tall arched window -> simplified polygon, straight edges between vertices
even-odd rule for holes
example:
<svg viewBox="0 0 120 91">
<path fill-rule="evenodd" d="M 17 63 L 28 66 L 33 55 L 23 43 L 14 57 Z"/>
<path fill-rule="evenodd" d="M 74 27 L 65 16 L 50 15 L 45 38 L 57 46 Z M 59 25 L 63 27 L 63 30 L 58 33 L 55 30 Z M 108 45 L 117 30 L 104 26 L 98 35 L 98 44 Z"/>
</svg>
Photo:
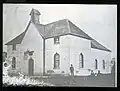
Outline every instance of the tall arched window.
<svg viewBox="0 0 120 91">
<path fill-rule="evenodd" d="M 60 67 L 60 56 L 57 52 L 54 56 L 54 69 L 59 69 Z"/>
<path fill-rule="evenodd" d="M 95 69 L 98 69 L 98 62 L 96 58 L 95 61 Z"/>
<path fill-rule="evenodd" d="M 103 60 L 103 69 L 105 69 L 105 60 Z"/>
<path fill-rule="evenodd" d="M 14 56 L 12 59 L 12 69 L 15 69 L 16 67 L 16 58 Z"/>
<path fill-rule="evenodd" d="M 82 53 L 80 53 L 79 58 L 79 68 L 83 68 L 84 66 L 84 58 Z"/>
</svg>

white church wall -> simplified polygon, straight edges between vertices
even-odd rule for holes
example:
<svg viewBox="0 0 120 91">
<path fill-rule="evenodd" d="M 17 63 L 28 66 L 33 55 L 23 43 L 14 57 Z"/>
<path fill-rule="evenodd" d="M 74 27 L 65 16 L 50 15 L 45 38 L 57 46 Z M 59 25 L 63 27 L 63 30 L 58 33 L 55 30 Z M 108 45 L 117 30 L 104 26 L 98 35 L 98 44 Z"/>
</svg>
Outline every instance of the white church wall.
<svg viewBox="0 0 120 91">
<path fill-rule="evenodd" d="M 111 56 L 111 52 L 109 52 L 101 50 L 91 48 L 92 53 L 93 57 L 92 55 L 92 62 L 91 60 L 92 64 L 92 68 L 94 71 L 95 65 L 95 59 L 99 60 L 98 61 L 98 71 L 99 69 L 101 73 L 105 74 L 110 73 L 111 69 L 110 66 Z M 104 59 L 106 64 L 105 65 L 105 69 L 103 69 L 103 61 Z"/>
<path fill-rule="evenodd" d="M 42 64 L 43 60 L 43 40 L 41 36 L 38 31 L 33 24 L 30 24 L 30 25 L 26 33 L 26 35 L 25 35 L 23 40 L 19 47 L 21 52 L 20 55 L 21 55 L 20 58 L 21 62 L 20 60 L 21 66 L 20 64 L 22 72 L 25 72 L 23 73 L 28 74 L 28 60 L 29 58 L 26 60 L 23 59 L 24 55 L 24 52 L 28 50 L 27 49 L 30 51 L 34 51 L 32 58 L 34 59 L 34 75 L 38 75 L 42 74 L 43 68 L 42 70 L 43 66 Z"/>
<path fill-rule="evenodd" d="M 60 36 L 60 44 L 54 44 L 54 38 L 50 38 L 45 41 L 46 45 L 45 47 L 46 51 L 45 58 L 46 66 L 45 64 L 46 70 L 47 73 L 47 70 L 52 70 L 55 72 L 53 73 L 61 74 L 63 70 L 65 74 L 69 73 L 69 69 L 70 63 L 69 65 L 70 61 L 69 63 L 70 60 L 69 57 L 70 59 L 69 55 L 70 57 L 69 52 L 69 40 L 68 42 L 69 38 L 68 35 L 64 35 L 66 36 Z M 54 67 L 54 54 L 57 53 L 60 55 L 60 69 L 53 69 Z"/>
<path fill-rule="evenodd" d="M 90 71 L 88 69 L 92 68 L 91 67 L 88 61 L 89 61 L 91 57 L 90 53 L 91 55 L 90 51 L 91 53 L 91 44 L 90 40 L 84 39 L 76 36 L 70 35 L 64 35 L 66 36 L 61 36 L 60 39 L 60 44 L 56 45 L 55 43 L 54 45 L 54 38 L 47 39 L 46 42 L 46 58 L 45 56 L 46 60 L 46 71 L 49 70 L 54 70 L 55 73 L 60 73 L 62 70 L 66 72 L 64 73 L 70 73 L 70 72 L 69 68 L 72 63 L 75 69 L 75 72 L 78 71 L 82 74 L 78 74 L 81 75 L 90 75 Z M 61 65 L 60 69 L 57 70 L 53 69 L 54 63 L 54 55 L 56 52 L 60 54 L 60 67 Z M 84 57 L 84 69 L 83 67 L 80 71 L 79 68 L 79 54 L 82 53 L 83 53 Z"/>
<path fill-rule="evenodd" d="M 16 50 L 12 50 L 12 45 L 7 45 L 7 56 L 8 54 L 7 59 L 8 60 L 11 65 L 12 63 L 12 58 L 15 57 L 16 59 L 16 69 L 14 70 L 20 71 L 20 66 L 18 65 L 20 65 L 19 52 L 19 44 L 16 45 Z M 12 70 L 12 65 L 10 68 L 11 72 Z"/>
<path fill-rule="evenodd" d="M 13 53 L 12 55 L 12 45 L 7 45 L 7 60 L 10 61 L 11 61 L 12 57 Z"/>
<path fill-rule="evenodd" d="M 90 70 L 88 69 L 91 69 L 95 71 L 93 72 L 98 72 L 99 69 L 100 71 L 100 72 L 105 74 L 110 73 L 110 66 L 109 66 L 111 59 L 111 53 L 106 51 L 95 49 L 91 48 L 91 41 L 86 39 L 70 35 L 69 34 L 70 42 L 70 59 L 71 65 L 72 63 L 75 69 L 75 74 L 78 75 L 90 75 Z M 84 68 L 80 68 L 79 70 L 79 57 L 80 53 L 82 53 L 84 57 Z M 105 60 L 106 64 L 106 68 L 105 70 L 103 69 L 102 60 Z M 95 59 L 99 60 L 98 61 L 98 68 L 96 71 L 95 66 Z"/>
<path fill-rule="evenodd" d="M 89 61 L 91 57 L 90 53 L 91 55 L 90 51 L 91 49 L 91 45 L 89 44 L 91 44 L 90 40 L 75 36 L 69 35 L 70 41 L 70 64 L 73 64 L 75 70 L 74 73 L 76 75 L 85 76 L 86 75 L 90 75 L 90 71 L 88 69 L 92 68 L 89 66 L 92 64 L 89 64 Z M 79 57 L 80 53 L 82 53 L 84 58 L 84 68 L 79 68 Z"/>
</svg>

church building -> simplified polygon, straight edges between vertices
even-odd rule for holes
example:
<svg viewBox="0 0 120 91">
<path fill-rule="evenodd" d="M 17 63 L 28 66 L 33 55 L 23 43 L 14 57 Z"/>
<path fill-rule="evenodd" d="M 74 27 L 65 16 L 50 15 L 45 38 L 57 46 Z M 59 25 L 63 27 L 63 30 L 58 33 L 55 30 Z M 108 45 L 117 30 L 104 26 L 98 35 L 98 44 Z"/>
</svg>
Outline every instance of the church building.
<svg viewBox="0 0 120 91">
<path fill-rule="evenodd" d="M 32 9 L 30 13 L 31 18 L 24 32 L 20 34 L 13 39 L 4 45 L 7 45 L 7 52 L 8 60 L 12 63 L 11 70 L 15 70 L 23 72 L 26 75 L 33 76 L 37 76 L 47 74 L 70 74 L 70 68 L 71 64 L 73 65 L 74 69 L 74 74 L 78 76 L 89 76 L 91 73 L 91 71 L 98 73 L 98 71 L 102 74 L 107 74 L 111 73 L 111 69 L 110 64 L 112 59 L 111 58 L 111 50 L 108 49 L 99 43 L 94 39 L 92 38 L 69 20 L 65 19 L 57 21 L 47 24 L 41 24 L 39 20 L 40 15 L 41 15 L 39 11 L 35 9 Z"/>
</svg>

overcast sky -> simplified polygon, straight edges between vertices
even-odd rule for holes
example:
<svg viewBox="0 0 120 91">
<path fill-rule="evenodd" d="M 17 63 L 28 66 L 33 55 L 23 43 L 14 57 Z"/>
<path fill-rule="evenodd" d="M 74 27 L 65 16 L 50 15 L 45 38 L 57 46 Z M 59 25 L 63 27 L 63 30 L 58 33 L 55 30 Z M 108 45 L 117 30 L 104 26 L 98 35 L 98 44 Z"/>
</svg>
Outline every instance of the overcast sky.
<svg viewBox="0 0 120 91">
<path fill-rule="evenodd" d="M 40 19 L 40 23 L 43 24 L 51 23 L 51 22 L 63 19 L 68 19 L 71 21 L 86 33 L 93 38 L 106 47 L 111 50 L 112 50 L 112 57 L 117 57 L 117 5 L 91 5 L 69 4 L 70 5 L 62 4 L 39 4 L 37 5 L 33 4 L 27 5 L 29 4 L 4 4 L 3 7 L 3 44 L 4 44 L 12 39 L 24 31 L 30 18 L 30 16 L 29 14 L 32 8 L 34 8 L 40 11 L 41 14 Z M 6 51 L 6 46 L 3 45 L 3 51 Z"/>
</svg>

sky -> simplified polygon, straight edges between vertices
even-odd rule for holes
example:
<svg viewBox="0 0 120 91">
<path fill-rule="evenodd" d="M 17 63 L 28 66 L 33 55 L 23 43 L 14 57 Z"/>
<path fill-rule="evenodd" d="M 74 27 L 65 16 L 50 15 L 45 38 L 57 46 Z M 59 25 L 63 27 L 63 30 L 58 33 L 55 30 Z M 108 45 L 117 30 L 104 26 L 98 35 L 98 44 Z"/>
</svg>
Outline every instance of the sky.
<svg viewBox="0 0 120 91">
<path fill-rule="evenodd" d="M 3 51 L 6 51 L 6 47 L 4 44 L 16 37 L 16 36 L 24 31 L 30 19 L 30 15 L 29 15 L 32 8 L 34 8 L 40 11 L 41 15 L 40 16 L 40 22 L 41 24 L 45 24 L 49 23 L 63 19 L 68 19 L 81 29 L 91 37 L 93 38 L 106 47 L 112 51 L 112 52 L 111 56 L 117 58 L 117 5 L 98 5 L 76 4 L 3 4 Z"/>
</svg>

